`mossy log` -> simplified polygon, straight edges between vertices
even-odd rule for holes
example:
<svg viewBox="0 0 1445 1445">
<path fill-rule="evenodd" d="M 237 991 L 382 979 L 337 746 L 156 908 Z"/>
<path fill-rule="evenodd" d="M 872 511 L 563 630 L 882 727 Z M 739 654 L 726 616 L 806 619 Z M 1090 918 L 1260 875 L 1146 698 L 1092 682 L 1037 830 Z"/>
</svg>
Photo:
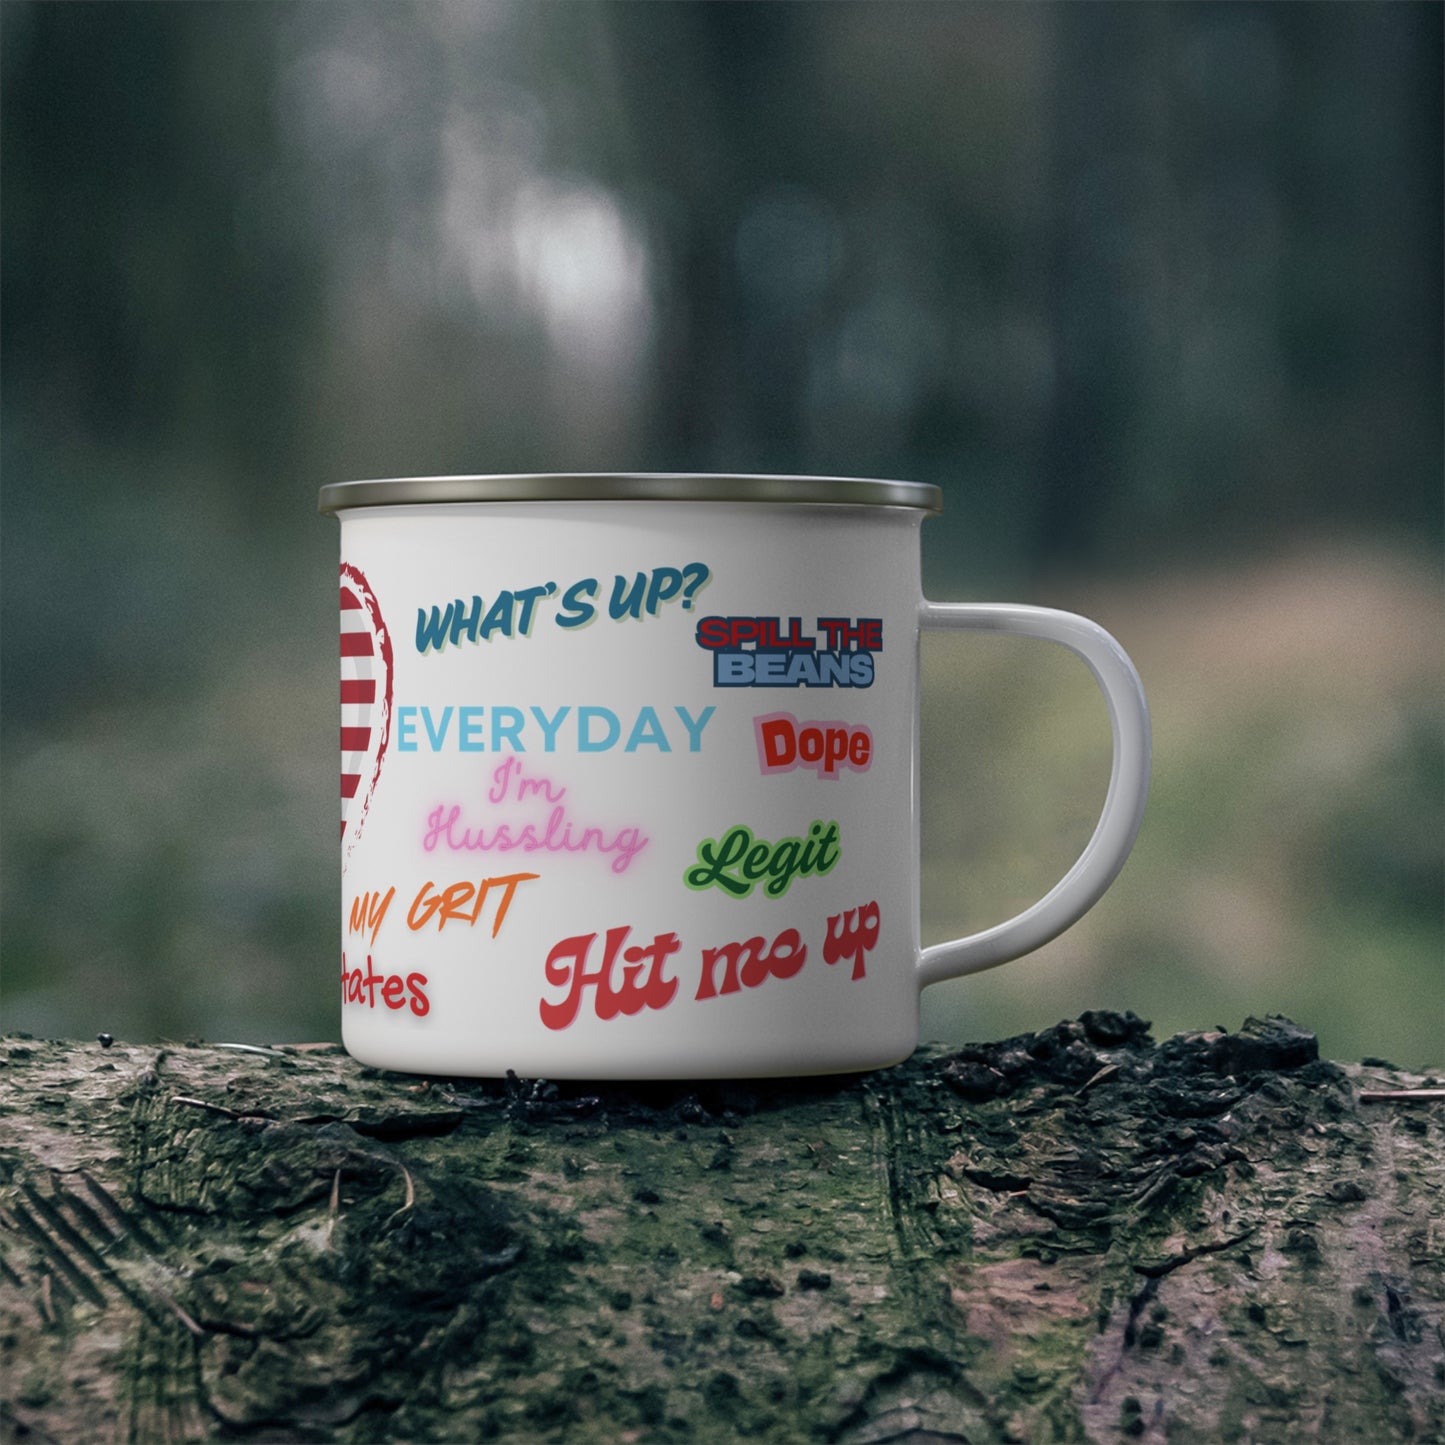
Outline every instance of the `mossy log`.
<svg viewBox="0 0 1445 1445">
<path fill-rule="evenodd" d="M 1426 1095 L 1374 1100 L 1370 1093 L 1435 1085 L 1376 1061 L 1344 1067 L 1318 1060 L 1313 1037 L 1281 1018 L 1154 1043 L 1134 1016 L 1098 1012 L 1032 1036 L 915 1059 L 871 1076 L 768 1083 L 620 1086 L 412 1079 L 358 1066 L 337 1048 L 148 1047 L 7 1040 L 0 1126 L 5 1441 L 752 1441 L 929 1442 L 1445 1440 L 1445 1106 Z"/>
</svg>

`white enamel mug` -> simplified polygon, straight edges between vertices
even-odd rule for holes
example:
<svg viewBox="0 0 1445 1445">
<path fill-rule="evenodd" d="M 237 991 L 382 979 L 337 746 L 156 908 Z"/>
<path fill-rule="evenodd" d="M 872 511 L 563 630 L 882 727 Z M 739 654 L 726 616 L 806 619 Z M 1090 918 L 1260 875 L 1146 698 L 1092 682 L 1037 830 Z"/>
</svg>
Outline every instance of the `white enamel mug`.
<svg viewBox="0 0 1445 1445">
<path fill-rule="evenodd" d="M 1058 935 L 1097 902 L 1122 867 L 1142 821 L 1150 764 L 1149 719 L 1140 681 L 1126 654 L 1100 626 L 1072 614 L 1025 606 L 936 604 L 921 597 L 919 528 L 942 502 L 937 488 L 902 482 L 733 476 L 589 475 L 422 478 L 330 484 L 320 491 L 320 509 L 341 519 L 342 1014 L 345 1046 L 362 1063 L 421 1074 L 599 1079 L 779 1076 L 865 1070 L 902 1061 L 917 1045 L 921 988 L 1019 957 Z M 1059 642 L 1084 660 L 1101 688 L 1113 726 L 1112 774 L 1097 829 L 1076 864 L 1046 896 L 1014 918 L 971 936 L 923 949 L 919 921 L 919 639 L 925 628 L 1002 632 Z"/>
</svg>

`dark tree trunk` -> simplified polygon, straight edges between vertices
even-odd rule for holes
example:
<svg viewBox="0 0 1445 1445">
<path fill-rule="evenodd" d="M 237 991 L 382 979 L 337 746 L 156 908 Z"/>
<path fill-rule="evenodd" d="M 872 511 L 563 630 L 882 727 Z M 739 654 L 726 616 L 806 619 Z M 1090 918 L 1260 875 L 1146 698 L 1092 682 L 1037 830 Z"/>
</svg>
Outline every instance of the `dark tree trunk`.
<svg viewBox="0 0 1445 1445">
<path fill-rule="evenodd" d="M 1386 1066 L 1321 1063 L 1312 1037 L 1281 1019 L 1154 1044 L 1136 1018 L 1102 1013 L 1037 1034 L 843 1080 L 632 1087 L 418 1080 L 359 1067 L 336 1048 L 138 1047 L 9 1040 L 0 1115 L 5 1441 L 779 1441 L 914 1442 L 1428 1440 L 1445 1439 L 1445 1141 L 1441 1104 L 1425 1095 L 1375 1101 L 1367 1092 L 1429 1084 Z"/>
</svg>

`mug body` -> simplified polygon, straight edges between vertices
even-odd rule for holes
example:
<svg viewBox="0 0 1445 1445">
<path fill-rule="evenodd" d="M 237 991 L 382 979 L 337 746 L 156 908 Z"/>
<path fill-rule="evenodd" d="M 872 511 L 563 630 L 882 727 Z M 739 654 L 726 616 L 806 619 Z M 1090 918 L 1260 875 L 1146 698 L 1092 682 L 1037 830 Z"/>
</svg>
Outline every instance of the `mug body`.
<svg viewBox="0 0 1445 1445">
<path fill-rule="evenodd" d="M 383 504 L 350 505 L 346 483 L 322 504 L 341 518 L 342 1017 L 345 1047 L 365 1064 L 433 1074 L 603 1079 L 791 1075 L 867 1069 L 899 1061 L 916 1046 L 918 1021 L 917 668 L 920 594 L 918 533 L 931 487 L 832 500 L 729 499 L 727 493 L 636 495 L 620 484 L 559 498 L 503 488 L 504 500 L 418 500 L 398 482 Z"/>
</svg>

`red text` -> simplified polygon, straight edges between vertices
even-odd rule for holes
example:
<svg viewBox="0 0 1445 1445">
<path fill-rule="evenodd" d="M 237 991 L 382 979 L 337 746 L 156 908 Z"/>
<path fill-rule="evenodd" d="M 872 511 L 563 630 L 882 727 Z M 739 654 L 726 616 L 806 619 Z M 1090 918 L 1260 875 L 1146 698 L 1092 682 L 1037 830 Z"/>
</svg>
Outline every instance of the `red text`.
<svg viewBox="0 0 1445 1445">
<path fill-rule="evenodd" d="M 878 618 L 858 618 L 855 623 L 846 617 L 818 618 L 818 625 L 825 635 L 830 649 L 845 649 L 856 648 L 871 652 L 882 650 L 882 620 Z"/>
<path fill-rule="evenodd" d="M 598 934 L 581 935 L 559 941 L 546 958 L 545 972 L 548 983 L 567 991 L 559 1002 L 540 1001 L 539 1010 L 542 1022 L 551 1030 L 564 1029 L 575 1021 L 586 991 L 593 988 L 595 1015 L 604 1022 L 620 1015 L 633 1016 L 645 1009 L 664 1009 L 677 993 L 678 980 L 666 977 L 665 962 L 681 948 L 676 933 L 657 934 L 648 946 L 623 947 L 631 929 L 625 925 L 607 931 L 601 960 L 595 969 L 586 966 Z M 621 956 L 620 979 L 615 968 Z"/>
<path fill-rule="evenodd" d="M 876 901 L 865 905 L 828 918 L 826 938 L 823 947 L 824 962 L 830 965 L 849 959 L 853 960 L 852 979 L 856 980 L 865 976 L 865 955 L 877 945 L 880 926 L 880 912 Z"/>
<path fill-rule="evenodd" d="M 840 766 L 864 772 L 872 765 L 873 735 L 867 726 L 833 722 L 801 723 L 789 712 L 780 712 L 753 719 L 761 769 L 765 773 L 787 772 L 799 767 L 811 768 L 822 778 L 837 778 Z"/>
<path fill-rule="evenodd" d="M 393 1012 L 408 1006 L 417 1017 L 424 1017 L 429 1011 L 429 1001 L 425 991 L 428 981 L 424 974 L 414 972 L 403 977 L 398 974 L 380 974 L 375 971 L 371 955 L 367 955 L 365 969 L 358 967 L 348 970 L 346 956 L 343 951 L 341 981 L 344 1004 L 358 1004 L 374 1009 L 379 1002 Z"/>
<path fill-rule="evenodd" d="M 795 976 L 806 962 L 807 950 L 797 930 L 790 928 L 780 933 L 769 947 L 762 936 L 703 950 L 702 967 L 696 999 L 700 1000 L 737 992 L 742 988 L 756 988 L 770 978 L 786 979 Z M 722 983 L 717 982 L 717 964 L 723 963 Z"/>
<path fill-rule="evenodd" d="M 710 650 L 736 649 L 746 644 L 755 644 L 762 649 L 792 649 L 811 650 L 816 647 L 816 639 L 801 635 L 801 617 L 788 618 L 786 629 L 782 619 L 775 617 L 736 617 L 706 616 L 699 621 L 696 631 L 697 644 Z"/>
</svg>

